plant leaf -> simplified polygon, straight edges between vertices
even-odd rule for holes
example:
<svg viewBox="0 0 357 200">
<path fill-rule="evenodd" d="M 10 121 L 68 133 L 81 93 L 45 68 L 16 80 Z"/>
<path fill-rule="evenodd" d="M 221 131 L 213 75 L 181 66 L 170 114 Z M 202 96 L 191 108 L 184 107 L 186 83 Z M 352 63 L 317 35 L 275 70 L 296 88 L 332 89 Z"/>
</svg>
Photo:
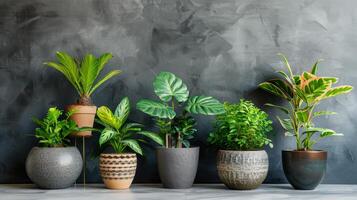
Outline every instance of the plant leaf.
<svg viewBox="0 0 357 200">
<path fill-rule="evenodd" d="M 141 155 L 143 155 L 142 149 L 141 148 L 139 144 L 136 140 L 130 139 L 126 139 L 128 140 L 122 140 L 121 142 L 127 146 L 135 152 Z"/>
<path fill-rule="evenodd" d="M 106 63 L 107 64 L 112 57 L 113 57 L 111 53 L 104 53 L 104 54 L 100 56 L 97 60 L 97 71 L 96 75 L 98 76 L 104 67 Z"/>
<path fill-rule="evenodd" d="M 336 112 L 328 111 L 318 111 L 320 112 L 316 112 L 312 115 L 315 117 L 326 115 L 333 115 L 338 114 Z"/>
<path fill-rule="evenodd" d="M 145 136 L 149 138 L 155 142 L 161 145 L 161 146 L 164 145 L 164 142 L 162 138 L 157 134 L 152 132 L 146 131 L 141 131 L 137 133 L 144 136 Z"/>
<path fill-rule="evenodd" d="M 93 86 L 89 93 L 90 95 L 100 86 L 105 82 L 111 78 L 115 76 L 120 74 L 121 72 L 121 70 L 113 70 L 111 71 L 107 74 L 99 81 Z"/>
<path fill-rule="evenodd" d="M 349 93 L 353 88 L 352 86 L 346 85 L 342 85 L 344 86 L 340 86 L 333 88 L 332 88 L 329 90 L 327 92 L 324 97 L 324 98 L 328 98 L 343 94 Z"/>
<path fill-rule="evenodd" d="M 285 130 L 289 131 L 293 130 L 293 126 L 290 119 L 280 119 L 280 117 L 277 117 L 277 118 L 281 125 Z"/>
<path fill-rule="evenodd" d="M 120 128 L 122 124 L 120 120 L 115 116 L 109 108 L 105 106 L 100 106 L 97 111 L 97 115 L 101 121 L 102 122 L 105 124 L 110 125 L 108 126 L 112 127 L 116 129 L 118 129 Z"/>
<path fill-rule="evenodd" d="M 190 97 L 189 99 L 186 107 L 185 110 L 191 113 L 209 115 L 216 115 L 225 113 L 225 112 L 223 104 L 218 101 L 218 100 L 208 96 L 193 96 L 195 97 Z"/>
<path fill-rule="evenodd" d="M 81 63 L 80 72 L 79 70 L 81 77 L 80 75 L 80 80 L 83 90 L 83 91 L 86 95 L 89 94 L 89 93 L 94 82 L 97 76 L 97 62 L 95 56 L 91 54 L 86 54 Z"/>
<path fill-rule="evenodd" d="M 316 75 L 317 73 L 318 68 L 318 64 L 322 61 L 324 61 L 320 59 L 316 61 L 312 67 L 311 72 L 311 74 Z"/>
<path fill-rule="evenodd" d="M 263 105 L 268 106 L 280 109 L 282 111 L 286 114 L 289 114 L 289 110 L 286 108 L 282 106 L 275 105 L 273 104 L 267 103 Z"/>
<path fill-rule="evenodd" d="M 290 75 L 290 78 L 293 79 L 294 75 L 293 76 L 292 70 L 287 58 L 286 57 L 286 56 L 280 53 L 278 53 L 278 56 L 282 57 L 281 58 L 288 70 Z"/>
<path fill-rule="evenodd" d="M 175 111 L 170 107 L 162 103 L 144 99 L 138 102 L 136 106 L 138 110 L 155 117 L 173 119 L 176 115 Z"/>
<path fill-rule="evenodd" d="M 187 87 L 180 78 L 176 77 L 173 73 L 167 72 L 160 72 L 160 73 L 155 79 L 153 83 L 155 93 L 162 101 L 167 102 L 171 101 L 173 97 L 174 98 L 179 102 L 183 102 L 187 101 L 189 94 Z"/>
<path fill-rule="evenodd" d="M 99 141 L 99 145 L 101 146 L 103 145 L 112 139 L 117 133 L 117 132 L 111 129 L 107 129 L 107 128 L 103 130 L 100 135 Z"/>
<path fill-rule="evenodd" d="M 129 115 L 130 111 L 130 102 L 128 97 L 124 97 L 118 105 L 114 113 L 114 115 L 120 119 L 121 123 L 124 123 L 127 119 Z"/>
</svg>

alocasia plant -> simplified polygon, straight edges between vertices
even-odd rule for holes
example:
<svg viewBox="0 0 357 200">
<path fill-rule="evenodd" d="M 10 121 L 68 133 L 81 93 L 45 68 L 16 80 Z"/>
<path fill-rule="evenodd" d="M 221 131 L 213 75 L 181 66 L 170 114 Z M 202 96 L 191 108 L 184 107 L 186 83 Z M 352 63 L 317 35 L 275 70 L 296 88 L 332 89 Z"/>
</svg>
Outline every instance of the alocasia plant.
<svg viewBox="0 0 357 200">
<path fill-rule="evenodd" d="M 193 139 L 193 135 L 196 131 L 195 127 L 196 123 L 195 119 L 190 115 L 192 114 L 215 115 L 224 113 L 224 107 L 218 100 L 208 96 L 189 96 L 189 91 L 187 87 L 180 78 L 169 72 L 161 72 L 155 79 L 153 83 L 154 91 L 161 101 L 154 101 L 145 99 L 141 100 L 137 103 L 137 109 L 156 118 L 156 124 L 159 128 L 160 135 L 165 141 L 165 146 L 168 148 L 178 148 L 182 147 L 182 143 L 186 147 L 190 147 L 189 139 Z M 177 113 L 181 111 L 179 115 Z"/>
<path fill-rule="evenodd" d="M 341 133 L 337 133 L 333 130 L 324 128 L 316 127 L 313 121 L 316 117 L 327 115 L 336 114 L 335 112 L 325 111 L 315 111 L 317 105 L 323 100 L 343 94 L 349 93 L 354 88 L 351 86 L 345 85 L 334 87 L 332 86 L 339 80 L 334 77 L 322 77 L 317 75 L 319 60 L 314 64 L 309 72 L 305 71 L 300 75 L 294 75 L 287 59 L 284 55 L 279 54 L 288 70 L 288 74 L 283 71 L 278 71 L 282 78 L 275 79 L 264 82 L 259 85 L 259 87 L 285 100 L 290 104 L 287 107 L 283 106 L 271 104 L 265 104 L 277 108 L 287 115 L 287 118 L 282 119 L 278 116 L 277 118 L 281 125 L 285 130 L 285 136 L 294 136 L 296 139 L 296 146 L 297 150 L 312 150 L 314 144 L 315 144 L 322 139 L 331 136 L 342 135 Z M 313 136 L 317 134 L 319 135 L 317 137 Z"/>
<path fill-rule="evenodd" d="M 97 113 L 98 119 L 95 121 L 100 124 L 104 127 L 101 131 L 99 140 L 99 144 L 102 148 L 111 145 L 116 153 L 124 153 L 131 150 L 138 154 L 142 155 L 143 153 L 142 149 L 139 144 L 139 141 L 143 141 L 136 136 L 142 135 L 152 140 L 161 145 L 163 145 L 163 140 L 155 133 L 147 131 L 142 130 L 143 125 L 136 123 L 128 123 L 126 122 L 130 112 L 130 104 L 129 100 L 126 96 L 118 105 L 114 113 L 107 107 L 103 106 L 99 107 Z"/>
</svg>

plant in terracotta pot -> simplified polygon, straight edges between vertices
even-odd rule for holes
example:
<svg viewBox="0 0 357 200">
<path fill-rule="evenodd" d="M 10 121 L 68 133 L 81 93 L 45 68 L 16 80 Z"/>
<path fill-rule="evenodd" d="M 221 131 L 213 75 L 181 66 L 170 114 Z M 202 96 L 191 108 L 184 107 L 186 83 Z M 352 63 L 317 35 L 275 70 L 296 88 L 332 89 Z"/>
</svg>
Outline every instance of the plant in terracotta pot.
<svg viewBox="0 0 357 200">
<path fill-rule="evenodd" d="M 154 91 L 161 101 L 154 101 L 145 99 L 141 100 L 137 103 L 137 109 L 155 118 L 156 125 L 159 129 L 159 133 L 165 142 L 165 147 L 157 148 L 157 154 L 159 174 L 165 188 L 187 188 L 192 186 L 196 175 L 199 157 L 199 147 L 191 147 L 189 140 L 193 138 L 194 133 L 198 130 L 195 129 L 196 122 L 191 114 L 215 115 L 224 113 L 223 105 L 217 100 L 212 97 L 206 96 L 194 96 L 190 97 L 187 87 L 180 78 L 169 72 L 161 72 L 155 79 L 153 83 Z"/>
<path fill-rule="evenodd" d="M 129 188 L 134 178 L 136 172 L 137 160 L 136 154 L 143 155 L 143 151 L 138 142 L 144 141 L 136 136 L 143 135 L 161 145 L 163 144 L 163 140 L 155 133 L 142 130 L 143 125 L 136 123 L 128 123 L 126 122 L 130 112 L 130 105 L 129 100 L 126 96 L 119 104 L 113 113 L 110 109 L 105 106 L 98 107 L 97 115 L 98 119 L 95 121 L 104 127 L 101 131 L 99 142 L 99 144 L 103 150 L 106 147 L 111 146 L 115 153 L 100 153 L 100 171 L 103 181 L 107 188 L 114 189 L 125 189 Z"/>
<path fill-rule="evenodd" d="M 313 123 L 316 118 L 327 115 L 336 114 L 333 112 L 321 110 L 317 110 L 317 105 L 322 101 L 339 95 L 348 93 L 353 89 L 352 86 L 346 85 L 332 87 L 339 80 L 334 77 L 323 77 L 317 75 L 319 60 L 314 64 L 310 71 L 305 71 L 300 75 L 294 75 L 287 58 L 283 55 L 279 53 L 289 73 L 281 71 L 278 72 L 282 77 L 261 83 L 259 87 L 287 101 L 289 106 L 269 104 L 266 105 L 279 109 L 286 117 L 282 118 L 276 117 L 285 131 L 285 135 L 295 137 L 296 143 L 296 150 L 286 150 L 282 152 L 283 166 L 285 175 L 291 185 L 297 189 L 314 189 L 322 180 L 326 170 L 327 151 L 316 150 L 313 148 L 316 143 L 325 138 L 332 136 L 341 136 L 342 134 L 330 129 L 318 127 Z"/>
<path fill-rule="evenodd" d="M 272 122 L 268 119 L 268 115 L 257 107 L 252 102 L 245 100 L 240 100 L 238 104 L 224 103 L 225 113 L 217 116 L 213 132 L 209 134 L 208 142 L 216 146 L 220 149 L 217 156 L 217 166 L 218 174 L 221 180 L 228 188 L 244 190 L 257 188 L 265 179 L 267 175 L 269 163 L 267 152 L 263 148 L 268 144 L 272 149 L 273 145 L 267 135 L 272 129 Z"/>
<path fill-rule="evenodd" d="M 29 177 L 35 184 L 41 188 L 51 189 L 66 188 L 72 186 L 80 175 L 82 167 L 82 158 L 80 153 L 77 148 L 68 146 L 69 142 L 68 136 L 75 131 L 88 130 L 88 128 L 79 128 L 74 121 L 69 118 L 74 113 L 70 111 L 65 114 L 60 110 L 55 107 L 53 107 L 48 110 L 46 117 L 42 120 L 34 119 L 34 122 L 39 126 L 35 131 L 35 137 L 39 139 L 40 147 L 33 147 L 29 154 L 26 161 L 26 171 Z"/>
<path fill-rule="evenodd" d="M 70 55 L 64 52 L 57 52 L 56 55 L 58 62 L 45 62 L 44 64 L 57 70 L 63 74 L 68 80 L 78 93 L 79 97 L 77 104 L 69 105 L 66 110 L 75 110 L 75 113 L 71 117 L 78 125 L 80 127 L 93 127 L 94 120 L 96 111 L 96 106 L 92 104 L 91 96 L 100 86 L 111 78 L 121 73 L 121 70 L 113 70 L 106 74 L 102 79 L 98 80 L 98 78 L 105 65 L 107 64 L 112 57 L 112 54 L 108 53 L 103 54 L 98 58 L 91 54 L 86 54 L 82 60 L 80 61 L 77 60 Z M 87 137 L 91 136 L 91 131 L 81 131 L 83 132 L 74 133 L 74 136 L 83 137 Z"/>
</svg>

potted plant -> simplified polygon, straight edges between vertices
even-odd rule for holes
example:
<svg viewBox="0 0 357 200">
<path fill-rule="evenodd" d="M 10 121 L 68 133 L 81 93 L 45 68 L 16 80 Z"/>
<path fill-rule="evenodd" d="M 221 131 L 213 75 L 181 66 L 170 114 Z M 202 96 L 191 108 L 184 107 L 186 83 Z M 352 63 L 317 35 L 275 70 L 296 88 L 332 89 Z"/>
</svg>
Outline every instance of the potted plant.
<svg viewBox="0 0 357 200">
<path fill-rule="evenodd" d="M 204 96 L 195 96 L 189 97 L 189 92 L 186 86 L 180 78 L 169 72 L 161 72 L 156 77 L 153 83 L 154 91 L 161 101 L 155 101 L 143 99 L 137 103 L 137 109 L 155 118 L 156 125 L 159 129 L 159 133 L 165 142 L 165 148 L 157 148 L 157 154 L 159 174 L 165 188 L 187 188 L 192 186 L 196 175 L 199 157 L 199 147 L 191 147 L 189 141 L 197 130 L 195 129 L 196 121 L 191 115 L 192 113 L 197 114 L 211 115 L 222 114 L 224 111 L 223 105 L 217 100 L 212 97 Z"/>
<path fill-rule="evenodd" d="M 98 110 L 97 115 L 98 119 L 96 121 L 104 127 L 101 131 L 99 141 L 99 145 L 103 148 L 110 146 L 112 147 L 115 153 L 100 153 L 100 173 L 106 187 L 112 189 L 125 189 L 129 188 L 134 178 L 136 171 L 137 162 L 136 153 L 143 156 L 143 152 L 138 142 L 143 140 L 135 136 L 141 135 L 151 139 L 162 146 L 163 140 L 156 134 L 151 132 L 142 130 L 143 125 L 136 123 L 127 123 L 126 121 L 130 112 L 130 105 L 129 100 L 126 96 L 118 105 L 114 113 L 110 109 L 105 106 L 101 106 Z"/>
<path fill-rule="evenodd" d="M 33 147 L 28 156 L 26 162 L 26 172 L 30 179 L 40 188 L 53 189 L 66 188 L 72 186 L 80 175 L 82 167 L 82 158 L 80 153 L 77 148 L 68 146 L 69 142 L 68 136 L 74 132 L 83 130 L 86 128 L 79 128 L 74 121 L 69 118 L 74 113 L 70 111 L 66 113 L 64 119 L 60 117 L 64 115 L 62 111 L 57 109 L 56 107 L 53 107 L 48 110 L 46 117 L 42 120 L 34 119 L 34 122 L 39 126 L 35 131 L 35 137 L 39 139 L 39 143 L 41 147 Z"/>
<path fill-rule="evenodd" d="M 265 179 L 267 175 L 269 163 L 268 156 L 265 150 L 263 149 L 265 145 L 269 145 L 272 149 L 273 146 L 271 140 L 266 136 L 272 129 L 272 122 L 268 119 L 268 115 L 263 111 L 256 107 L 252 102 L 242 99 L 239 103 L 235 104 L 228 103 L 224 103 L 225 113 L 217 116 L 213 132 L 209 134 L 208 142 L 216 146 L 220 149 L 217 156 L 217 166 L 218 174 L 221 180 L 228 188 L 241 190 L 254 189 L 260 186 Z"/>
<path fill-rule="evenodd" d="M 63 74 L 76 90 L 79 96 L 78 102 L 75 104 L 67 106 L 67 110 L 75 110 L 75 112 L 70 118 L 75 121 L 79 127 L 93 127 L 94 120 L 96 111 L 96 106 L 92 104 L 91 96 L 95 91 L 98 87 L 111 78 L 121 73 L 121 70 L 112 70 L 101 79 L 97 80 L 101 72 L 108 61 L 112 58 L 112 54 L 106 53 L 97 58 L 91 54 L 86 54 L 82 60 L 78 61 L 68 54 L 64 52 L 57 52 L 56 55 L 58 62 L 45 62 L 44 64 L 57 70 Z M 74 133 L 73 136 L 83 137 L 87 137 L 91 136 L 91 131 L 81 131 L 83 132 Z"/>
<path fill-rule="evenodd" d="M 283 112 L 287 117 L 283 119 L 276 117 L 285 131 L 285 135 L 295 137 L 296 141 L 296 150 L 286 150 L 282 151 L 282 157 L 284 172 L 286 177 L 291 185 L 297 189 L 304 189 L 308 190 L 313 189 L 321 182 L 326 170 L 327 151 L 314 150 L 313 146 L 322 139 L 332 136 L 338 136 L 342 134 L 330 129 L 318 127 L 313 123 L 314 119 L 321 116 L 335 114 L 334 112 L 318 110 L 316 111 L 317 105 L 323 100 L 334 97 L 339 95 L 348 93 L 352 90 L 352 86 L 346 85 L 332 87 L 339 80 L 334 77 L 322 77 L 317 75 L 318 66 L 319 60 L 314 64 L 309 72 L 305 71 L 300 75 L 294 75 L 287 59 L 284 55 L 279 54 L 288 70 L 288 74 L 283 71 L 277 72 L 283 77 L 261 83 L 259 87 L 287 101 L 289 106 L 283 106 L 271 104 L 266 105 L 277 108 Z"/>
</svg>

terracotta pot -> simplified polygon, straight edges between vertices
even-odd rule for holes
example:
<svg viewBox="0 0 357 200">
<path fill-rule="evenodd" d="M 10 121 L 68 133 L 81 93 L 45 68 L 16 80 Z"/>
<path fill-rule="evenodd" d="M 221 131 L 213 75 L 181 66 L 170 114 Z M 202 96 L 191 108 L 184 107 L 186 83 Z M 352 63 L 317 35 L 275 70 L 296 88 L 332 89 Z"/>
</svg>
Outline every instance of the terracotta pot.
<svg viewBox="0 0 357 200">
<path fill-rule="evenodd" d="M 217 157 L 217 168 L 220 179 L 227 187 L 231 189 L 246 190 L 254 189 L 260 186 L 265 179 L 266 178 L 269 166 L 269 162 L 267 153 L 263 150 L 253 151 L 239 151 L 219 150 Z"/>
<path fill-rule="evenodd" d="M 282 157 L 284 173 L 288 181 L 295 189 L 308 190 L 312 190 L 316 188 L 321 182 L 324 176 L 326 171 L 327 159 L 327 151 L 282 151 Z"/>
<path fill-rule="evenodd" d="M 69 118 L 75 121 L 77 123 L 78 127 L 93 127 L 94 121 L 95 116 L 97 107 L 95 106 L 72 105 L 71 105 L 69 105 L 66 110 L 75 110 L 75 113 Z M 72 134 L 72 136 L 79 137 L 88 137 L 92 136 L 92 135 L 91 131 L 83 131 L 81 132 L 77 132 Z"/>
<path fill-rule="evenodd" d="M 136 154 L 130 153 L 125 154 L 100 154 L 100 173 L 103 181 L 106 187 L 110 189 L 128 189 L 130 186 L 134 178 L 136 172 L 137 160 Z"/>
</svg>

